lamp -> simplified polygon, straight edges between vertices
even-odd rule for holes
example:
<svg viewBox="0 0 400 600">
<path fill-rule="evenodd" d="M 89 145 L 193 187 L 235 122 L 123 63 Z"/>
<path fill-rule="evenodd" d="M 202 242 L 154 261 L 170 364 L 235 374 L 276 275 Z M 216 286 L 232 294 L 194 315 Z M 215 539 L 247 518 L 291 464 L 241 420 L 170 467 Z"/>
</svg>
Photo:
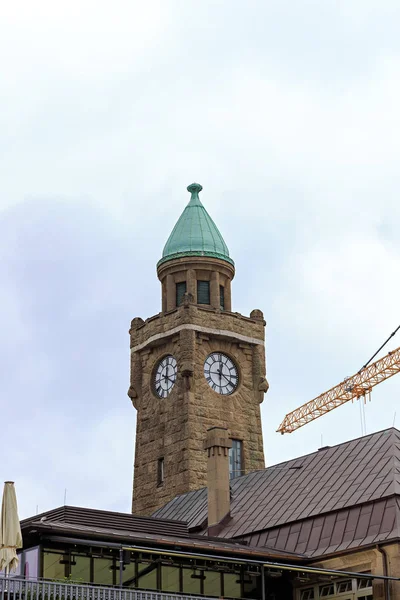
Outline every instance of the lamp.
<svg viewBox="0 0 400 600">
<path fill-rule="evenodd" d="M 265 572 L 266 576 L 272 578 L 278 578 L 282 577 L 282 571 L 268 570 L 266 571 Z"/>
</svg>

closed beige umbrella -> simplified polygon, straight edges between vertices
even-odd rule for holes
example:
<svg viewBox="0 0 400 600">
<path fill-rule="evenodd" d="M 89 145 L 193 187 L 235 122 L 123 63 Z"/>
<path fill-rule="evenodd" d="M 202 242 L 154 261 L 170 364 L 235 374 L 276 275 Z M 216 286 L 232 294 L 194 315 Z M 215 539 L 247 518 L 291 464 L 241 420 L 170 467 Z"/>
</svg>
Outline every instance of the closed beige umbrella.
<svg viewBox="0 0 400 600">
<path fill-rule="evenodd" d="M 17 556 L 17 549 L 22 547 L 22 538 L 18 513 L 17 503 L 15 490 L 13 482 L 5 482 L 2 503 L 0 523 L 0 570 L 6 570 L 6 573 L 17 568 L 19 560 Z"/>
</svg>

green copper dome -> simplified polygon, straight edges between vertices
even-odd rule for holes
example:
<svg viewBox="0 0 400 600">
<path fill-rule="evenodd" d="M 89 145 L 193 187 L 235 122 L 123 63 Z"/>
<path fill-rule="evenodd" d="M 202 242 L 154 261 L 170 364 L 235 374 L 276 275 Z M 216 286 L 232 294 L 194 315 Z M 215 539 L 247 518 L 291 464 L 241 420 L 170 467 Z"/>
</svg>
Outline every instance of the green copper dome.
<svg viewBox="0 0 400 600">
<path fill-rule="evenodd" d="M 217 258 L 224 260 L 234 265 L 233 261 L 229 256 L 229 251 L 220 232 L 202 204 L 198 195 L 202 188 L 201 184 L 193 183 L 186 188 L 191 194 L 191 198 L 175 226 L 165 245 L 162 257 L 157 266 L 176 258 L 195 256 L 205 256 Z"/>
</svg>

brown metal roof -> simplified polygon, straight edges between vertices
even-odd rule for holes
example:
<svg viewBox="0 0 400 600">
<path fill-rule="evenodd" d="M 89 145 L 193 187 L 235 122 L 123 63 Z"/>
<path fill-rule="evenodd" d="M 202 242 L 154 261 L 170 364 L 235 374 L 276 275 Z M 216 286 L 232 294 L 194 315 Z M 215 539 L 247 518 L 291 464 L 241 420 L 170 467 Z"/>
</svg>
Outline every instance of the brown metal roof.
<svg viewBox="0 0 400 600">
<path fill-rule="evenodd" d="M 89 540 L 96 539 L 106 544 L 109 541 L 131 547 L 171 548 L 197 552 L 237 555 L 252 557 L 256 556 L 264 560 L 271 559 L 290 560 L 291 562 L 304 560 L 305 556 L 285 551 L 279 551 L 265 546 L 261 548 L 252 546 L 246 541 L 221 540 L 198 535 L 186 536 L 162 536 L 143 532 L 114 530 L 110 527 L 99 527 L 79 525 L 62 522 L 45 521 L 31 521 L 29 527 L 39 530 L 42 535 L 73 538 L 77 540 L 83 538 Z"/>
<path fill-rule="evenodd" d="M 361 515 L 362 505 L 400 494 L 400 433 L 395 427 L 363 437 L 267 468 L 233 480 L 232 485 L 231 521 L 227 523 L 219 535 L 223 537 L 249 539 L 253 533 L 271 530 L 277 539 L 258 536 L 258 542 L 277 548 L 297 549 L 295 551 L 316 553 L 339 535 L 342 527 L 348 526 L 361 516 L 359 531 L 353 532 L 358 545 L 366 543 L 372 533 L 360 534 L 366 528 L 368 509 Z M 152 515 L 163 518 L 187 520 L 189 528 L 204 527 L 207 516 L 207 499 L 206 488 L 176 498 Z M 352 545 L 350 530 L 344 529 L 347 538 L 335 544 L 339 551 L 343 544 Z M 385 504 L 383 511 L 386 521 L 391 519 L 394 508 Z M 350 520 L 345 526 L 341 522 L 346 514 Z M 339 511 L 340 517 L 328 514 Z M 373 535 L 387 533 L 381 529 Z M 384 530 L 390 525 L 384 524 Z"/>
<path fill-rule="evenodd" d="M 304 554 L 309 558 L 335 553 L 342 552 L 363 546 L 371 545 L 393 539 L 400 538 L 398 519 L 400 515 L 400 500 L 393 497 L 360 506 L 356 506 L 319 517 L 314 517 L 300 522 L 289 524 L 244 536 L 241 540 L 245 540 L 254 546 L 261 546 L 265 544 L 277 551 L 284 550 Z"/>
<path fill-rule="evenodd" d="M 21 521 L 21 527 L 22 531 L 30 527 L 34 523 L 65 523 L 72 525 L 129 532 L 152 534 L 159 536 L 166 535 L 184 537 L 188 537 L 188 528 L 186 523 L 178 520 L 157 519 L 150 517 L 140 517 L 127 513 L 123 513 L 78 507 L 64 506 L 34 516 Z"/>
</svg>

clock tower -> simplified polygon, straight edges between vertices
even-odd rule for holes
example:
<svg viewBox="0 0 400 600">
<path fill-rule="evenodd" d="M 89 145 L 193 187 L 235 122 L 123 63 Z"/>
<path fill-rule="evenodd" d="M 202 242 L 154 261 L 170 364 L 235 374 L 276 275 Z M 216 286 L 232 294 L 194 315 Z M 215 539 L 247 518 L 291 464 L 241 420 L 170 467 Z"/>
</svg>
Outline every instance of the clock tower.
<svg viewBox="0 0 400 600">
<path fill-rule="evenodd" d="M 149 515 L 176 496 L 206 486 L 207 459 L 204 446 L 207 430 L 213 427 L 226 427 L 233 446 L 229 451 L 230 478 L 264 468 L 260 405 L 269 386 L 265 378 L 265 322 L 261 310 L 253 310 L 248 318 L 231 310 L 231 282 L 235 274 L 234 262 L 218 229 L 199 199 L 202 186 L 195 183 L 188 186 L 191 198 L 166 243 L 161 260 L 157 263 L 157 273 L 162 288 L 162 311 L 147 319 L 133 318 L 130 331 L 131 363 L 131 383 L 128 393 L 137 412 L 137 421 L 132 510 L 137 515 Z"/>
</svg>

